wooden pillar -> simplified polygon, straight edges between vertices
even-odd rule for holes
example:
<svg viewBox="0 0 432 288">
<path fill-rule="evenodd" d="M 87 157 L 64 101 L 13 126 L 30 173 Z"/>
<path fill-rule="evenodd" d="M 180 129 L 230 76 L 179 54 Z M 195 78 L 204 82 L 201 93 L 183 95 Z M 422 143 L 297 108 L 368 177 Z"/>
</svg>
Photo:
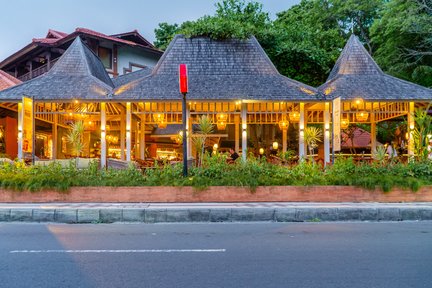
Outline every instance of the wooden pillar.
<svg viewBox="0 0 432 288">
<path fill-rule="evenodd" d="M 145 159 L 145 115 L 143 114 L 141 115 L 140 132 L 140 159 Z"/>
<path fill-rule="evenodd" d="M 287 141 L 288 127 L 282 129 L 282 151 L 283 153 L 287 152 Z"/>
<path fill-rule="evenodd" d="M 140 136 L 140 125 L 139 121 L 136 121 L 135 124 L 135 146 L 134 155 L 135 159 L 139 159 L 140 157 L 140 151 L 139 146 L 141 142 L 140 141 L 139 134 Z"/>
<path fill-rule="evenodd" d="M 240 117 L 239 115 L 235 115 L 234 118 L 235 137 L 235 150 L 238 154 L 239 153 L 240 141 Z"/>
<path fill-rule="evenodd" d="M 246 161 L 247 157 L 247 103 L 242 103 L 241 106 L 241 112 L 242 132 L 242 157 L 243 161 Z"/>
<path fill-rule="evenodd" d="M 48 53 L 46 57 L 47 59 L 47 70 L 48 72 L 51 68 L 51 53 Z"/>
<path fill-rule="evenodd" d="M 22 160 L 23 158 L 23 133 L 24 107 L 23 102 L 19 102 L 18 105 L 18 156 L 17 156 L 19 160 Z"/>
<path fill-rule="evenodd" d="M 125 145 L 126 127 L 125 114 L 123 110 L 122 109 L 120 116 L 120 154 L 120 158 L 121 160 L 125 160 Z"/>
<path fill-rule="evenodd" d="M 305 105 L 304 103 L 300 103 L 300 110 L 299 129 L 299 156 L 300 158 L 304 158 L 306 156 L 305 151 L 306 151 L 305 147 L 304 134 L 305 124 L 306 126 L 305 119 L 305 111 L 304 109 Z"/>
<path fill-rule="evenodd" d="M 371 136 L 371 153 L 373 156 L 376 151 L 377 145 L 376 135 L 377 137 L 376 125 L 375 116 L 374 112 L 371 112 L 370 116 L 371 126 L 371 133 L 370 138 Z"/>
<path fill-rule="evenodd" d="M 33 72 L 32 74 L 33 70 L 33 67 L 31 59 L 29 62 L 29 72 L 30 78 L 28 79 L 33 79 Z"/>
<path fill-rule="evenodd" d="M 409 102 L 408 113 L 408 129 L 409 133 L 408 146 L 408 157 L 412 157 L 415 155 L 414 150 L 415 149 L 414 144 L 414 140 L 413 135 L 415 126 L 414 113 L 414 102 Z"/>
<path fill-rule="evenodd" d="M 101 157 L 100 161 L 101 165 L 101 168 L 105 168 L 107 163 L 107 160 L 106 156 L 107 152 L 106 137 L 106 103 L 102 102 L 100 105 L 101 127 Z"/>
<path fill-rule="evenodd" d="M 131 134 L 132 121 L 131 116 L 131 102 L 127 102 L 126 105 L 126 161 L 131 161 L 131 151 L 132 147 L 131 142 L 132 135 Z"/>
<path fill-rule="evenodd" d="M 52 158 L 53 160 L 57 159 L 58 143 L 58 114 L 54 114 L 52 128 Z"/>
<path fill-rule="evenodd" d="M 325 102 L 324 117 L 324 165 L 331 162 L 330 161 L 330 104 L 329 102 Z"/>
</svg>

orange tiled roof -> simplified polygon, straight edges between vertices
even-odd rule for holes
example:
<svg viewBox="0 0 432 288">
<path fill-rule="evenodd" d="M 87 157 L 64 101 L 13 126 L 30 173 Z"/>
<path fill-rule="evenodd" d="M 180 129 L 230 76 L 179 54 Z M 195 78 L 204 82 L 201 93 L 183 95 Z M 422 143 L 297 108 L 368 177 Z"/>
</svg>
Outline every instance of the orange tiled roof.
<svg viewBox="0 0 432 288">
<path fill-rule="evenodd" d="M 10 87 L 21 83 L 21 81 L 12 76 L 5 72 L 1 70 L 0 71 L 0 91 L 6 89 Z"/>
</svg>

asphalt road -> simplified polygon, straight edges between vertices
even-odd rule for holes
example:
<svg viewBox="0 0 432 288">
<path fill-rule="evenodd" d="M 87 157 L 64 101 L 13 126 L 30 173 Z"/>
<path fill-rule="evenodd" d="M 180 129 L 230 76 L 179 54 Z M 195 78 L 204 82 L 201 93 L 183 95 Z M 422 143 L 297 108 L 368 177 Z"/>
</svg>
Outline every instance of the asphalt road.
<svg viewBox="0 0 432 288">
<path fill-rule="evenodd" d="M 241 224 L 237 223 L 207 224 L 118 224 L 74 225 L 52 224 L 0 224 L 0 287 L 128 287 L 318 287 L 322 288 L 331 287 L 378 287 L 383 288 L 432 287 L 432 222 L 410 222 L 370 223 L 361 222 L 357 223 L 255 223 Z"/>
</svg>

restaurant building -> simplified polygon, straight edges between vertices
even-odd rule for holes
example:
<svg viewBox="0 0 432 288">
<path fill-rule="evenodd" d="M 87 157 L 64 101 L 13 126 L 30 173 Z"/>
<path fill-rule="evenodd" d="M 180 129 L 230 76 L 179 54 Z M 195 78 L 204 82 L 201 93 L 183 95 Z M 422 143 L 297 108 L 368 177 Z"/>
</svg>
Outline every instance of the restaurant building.
<svg viewBox="0 0 432 288">
<path fill-rule="evenodd" d="M 70 144 L 66 141 L 71 122 L 83 121 L 85 128 L 83 135 L 86 145 L 81 156 L 99 158 L 103 168 L 110 157 L 128 161 L 150 157 L 174 159 L 182 156 L 178 141 L 178 135 L 182 121 L 181 95 L 178 86 L 178 64 L 187 64 L 189 75 L 189 92 L 187 96 L 186 122 L 188 129 L 188 158 L 195 156 L 191 142 L 195 125 L 201 115 L 208 115 L 215 125 L 215 132 L 211 135 L 208 145 L 218 144 L 219 148 L 235 148 L 245 160 L 248 153 L 258 154 L 261 149 L 267 152 L 272 149 L 280 151 L 295 150 L 299 157 L 305 157 L 306 151 L 304 137 L 305 129 L 310 125 L 322 127 L 323 135 L 322 151 L 324 164 L 330 162 L 331 143 L 340 143 L 340 131 L 346 123 L 370 123 L 372 150 L 376 147 L 376 123 L 397 117 L 407 117 L 410 128 L 413 124 L 412 113 L 415 107 L 432 101 L 432 90 L 384 74 L 354 35 L 350 37 L 327 81 L 317 89 L 281 75 L 277 70 L 254 37 L 247 40 L 232 40 L 218 41 L 205 38 L 187 38 L 177 34 L 153 69 L 145 69 L 111 80 L 102 60 L 77 36 L 74 41 L 48 72 L 31 80 L 0 92 L 1 107 L 16 107 L 17 114 L 18 158 L 24 158 L 27 153 L 33 153 L 41 158 L 56 159 L 72 157 Z M 407 137 L 408 153 L 413 153 L 411 137 Z"/>
</svg>

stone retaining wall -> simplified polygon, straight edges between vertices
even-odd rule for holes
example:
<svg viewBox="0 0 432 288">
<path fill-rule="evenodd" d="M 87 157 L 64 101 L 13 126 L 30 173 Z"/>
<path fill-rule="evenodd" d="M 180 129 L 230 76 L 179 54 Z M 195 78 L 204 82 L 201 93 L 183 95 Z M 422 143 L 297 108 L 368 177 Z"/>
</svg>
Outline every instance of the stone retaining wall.
<svg viewBox="0 0 432 288">
<path fill-rule="evenodd" d="M 162 186 L 158 187 L 73 187 L 67 192 L 48 191 L 32 192 L 25 191 L 21 192 L 0 189 L 0 203 L 31 203 L 64 202 L 74 203 L 87 202 L 114 203 L 118 202 L 137 203 L 156 203 L 160 202 L 165 203 L 222 202 L 385 202 L 389 203 L 406 202 L 432 202 L 432 186 L 425 186 L 416 192 L 400 189 L 394 189 L 390 192 L 384 194 L 380 189 L 372 190 L 349 186 L 312 186 L 308 187 L 298 186 L 262 186 L 253 191 L 248 188 L 238 187 L 212 186 L 205 190 L 200 191 L 190 187 L 173 187 Z"/>
</svg>

